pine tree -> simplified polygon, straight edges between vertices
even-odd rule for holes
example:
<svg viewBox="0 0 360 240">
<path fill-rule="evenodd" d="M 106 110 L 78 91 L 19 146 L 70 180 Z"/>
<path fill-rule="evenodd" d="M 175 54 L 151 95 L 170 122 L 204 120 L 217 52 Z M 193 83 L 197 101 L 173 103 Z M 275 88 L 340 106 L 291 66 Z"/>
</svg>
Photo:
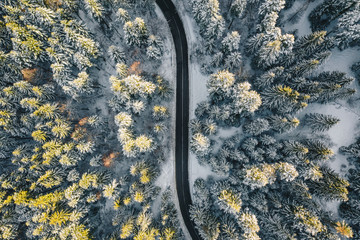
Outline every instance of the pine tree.
<svg viewBox="0 0 360 240">
<path fill-rule="evenodd" d="M 275 12 L 280 12 L 285 6 L 285 0 L 267 0 L 269 1 L 265 1 L 260 7 L 259 10 L 259 14 L 261 15 L 265 15 L 266 13 Z"/>
<path fill-rule="evenodd" d="M 104 197 L 106 197 L 110 199 L 115 199 L 117 195 L 117 192 L 118 184 L 116 180 L 117 179 L 114 179 L 111 184 L 107 185 L 106 184 L 103 188 L 103 193 Z"/>
<path fill-rule="evenodd" d="M 218 39 L 222 34 L 224 30 L 224 21 L 222 17 L 219 13 L 219 2 L 216 0 L 195 0 L 191 1 L 192 11 L 194 15 L 195 21 L 199 24 L 200 28 L 200 33 L 208 40 L 214 39 Z"/>
<path fill-rule="evenodd" d="M 239 239 L 240 236 L 236 222 L 234 221 L 229 217 L 228 218 L 226 214 L 221 220 L 221 239 L 227 240 L 238 239 Z"/>
<path fill-rule="evenodd" d="M 219 67 L 223 64 L 224 58 L 224 53 L 220 51 L 220 52 L 217 53 L 213 55 L 212 59 L 211 60 L 211 66 L 215 67 Z"/>
<path fill-rule="evenodd" d="M 258 118 L 253 121 L 249 121 L 248 123 L 244 125 L 244 132 L 250 134 L 255 135 L 259 135 L 264 132 L 270 129 L 270 127 L 269 122 L 265 119 Z"/>
<path fill-rule="evenodd" d="M 225 66 L 229 68 L 230 69 L 235 69 L 240 67 L 242 62 L 242 57 L 240 53 L 238 52 L 232 52 L 232 53 L 228 55 L 225 59 Z"/>
<path fill-rule="evenodd" d="M 277 173 L 279 176 L 280 180 L 291 181 L 293 181 L 299 174 L 295 167 L 291 164 L 286 162 L 280 162 L 282 163 L 278 163 L 275 165 Z"/>
<path fill-rule="evenodd" d="M 329 129 L 340 121 L 340 119 L 336 117 L 330 116 L 332 115 L 327 115 L 316 113 L 306 114 L 306 123 L 309 124 L 309 125 L 313 131 L 325 131 L 329 130 Z"/>
<path fill-rule="evenodd" d="M 203 127 L 205 134 L 212 135 L 214 135 L 217 131 L 217 126 L 215 122 L 211 120 L 206 120 L 206 121 Z"/>
<path fill-rule="evenodd" d="M 228 95 L 230 94 L 230 90 L 233 85 L 235 82 L 235 78 L 234 74 L 233 74 L 228 71 L 224 70 L 216 73 L 217 74 L 212 74 L 207 84 L 207 86 L 208 90 L 211 95 L 220 95 L 218 96 L 224 95 Z"/>
<path fill-rule="evenodd" d="M 196 155 L 201 156 L 205 155 L 209 153 L 211 149 L 210 139 L 207 138 L 207 137 L 200 133 L 195 133 L 197 134 L 194 134 L 190 143 L 191 149 Z"/>
<path fill-rule="evenodd" d="M 257 219 L 255 215 L 247 211 L 243 213 L 242 213 L 239 218 L 238 220 L 239 224 L 244 232 L 243 236 L 242 234 L 243 239 L 249 239 L 247 240 L 254 239 L 260 239 L 257 234 L 260 230 Z"/>
<path fill-rule="evenodd" d="M 304 229 L 304 231 L 314 236 L 323 231 L 324 231 L 324 227 L 319 218 L 314 214 L 302 206 L 297 206 L 294 210 L 294 214 L 296 219 L 299 221 L 298 226 Z"/>
<path fill-rule="evenodd" d="M 274 40 L 265 42 L 265 44 L 261 47 L 260 48 L 258 54 L 257 53 L 258 58 L 257 65 L 261 68 L 266 68 L 275 64 L 278 62 L 280 57 L 289 53 L 292 51 L 294 40 L 294 36 L 290 34 L 284 34 L 286 35 L 281 35 L 276 37 Z"/>
<path fill-rule="evenodd" d="M 299 142 L 295 141 L 285 141 L 283 145 L 284 146 L 282 151 L 288 156 L 295 155 L 299 157 L 303 157 L 310 151 L 304 145 Z"/>
<path fill-rule="evenodd" d="M 353 236 L 353 232 L 350 226 L 344 221 L 340 222 L 337 222 L 336 225 L 335 230 L 336 228 L 337 233 L 338 233 L 346 238 L 352 238 Z"/>
<path fill-rule="evenodd" d="M 311 23 L 311 27 L 313 31 L 323 29 L 328 26 L 331 22 L 340 16 L 345 13 L 354 6 L 356 6 L 357 2 L 356 0 L 343 1 L 337 0 L 326 0 L 321 4 L 316 7 L 309 15 L 309 19 Z"/>
<path fill-rule="evenodd" d="M 123 50 L 118 47 L 117 46 L 111 45 L 108 50 L 109 53 L 111 57 L 114 61 L 116 63 L 121 63 L 126 61 L 125 54 Z"/>
<path fill-rule="evenodd" d="M 203 239 L 210 240 L 217 240 L 220 234 L 220 224 L 217 220 L 211 213 L 209 210 L 205 210 L 200 207 L 196 205 L 192 205 L 190 208 L 190 212 L 192 220 L 195 222 L 197 230 L 198 230 L 200 235 Z"/>
<path fill-rule="evenodd" d="M 215 15 L 211 17 L 210 20 L 204 28 L 204 29 L 201 30 L 201 33 L 208 39 L 219 39 L 222 35 L 225 28 L 224 24 L 225 26 L 224 20 L 221 15 Z"/>
<path fill-rule="evenodd" d="M 273 115 L 268 118 L 270 125 L 274 131 L 282 133 L 283 132 L 287 132 L 292 130 L 297 127 L 300 123 L 300 122 L 297 118 L 293 117 L 286 115 L 288 116 L 274 115 Z"/>
<path fill-rule="evenodd" d="M 318 181 L 312 181 L 309 185 L 310 189 L 313 193 L 314 194 L 320 197 L 330 201 L 336 200 L 341 201 L 347 201 L 348 199 L 348 191 L 347 187 L 349 186 L 349 182 L 342 178 L 336 173 L 332 170 L 328 168 L 323 167 L 321 170 L 323 177 Z"/>
<path fill-rule="evenodd" d="M 239 33 L 236 31 L 232 31 L 234 32 L 229 32 L 226 37 L 222 40 L 221 45 L 222 43 L 222 48 L 224 52 L 231 52 L 239 49 L 240 37 Z"/>
<path fill-rule="evenodd" d="M 309 159 L 315 161 L 320 161 L 327 160 L 334 155 L 334 154 L 333 150 L 328 147 L 322 142 L 314 139 L 315 140 L 308 140 L 304 142 L 304 144 L 308 149 L 309 150 L 308 155 Z"/>
<path fill-rule="evenodd" d="M 255 83 L 254 81 L 255 86 L 261 89 L 267 88 L 273 85 L 274 81 L 283 73 L 284 69 L 283 67 L 277 67 L 272 69 L 271 69 L 264 73 L 260 76 L 256 78 Z"/>
<path fill-rule="evenodd" d="M 147 27 L 143 19 L 142 19 L 138 17 L 133 21 L 129 21 L 124 24 L 125 39 L 129 45 L 135 45 L 140 47 L 145 45 L 147 42 L 148 36 L 148 32 Z"/>
<path fill-rule="evenodd" d="M 93 16 L 97 18 L 101 18 L 103 15 L 104 9 L 100 2 L 99 2 L 96 0 L 84 0 L 85 5 L 87 9 Z"/>
<path fill-rule="evenodd" d="M 262 99 L 258 93 L 256 91 L 250 90 L 251 86 L 248 82 L 242 82 L 236 85 L 233 93 L 234 103 L 233 101 L 235 108 L 235 113 L 240 113 L 244 111 L 251 112 L 251 113 L 255 111 L 260 107 L 262 103 Z"/>
<path fill-rule="evenodd" d="M 243 13 L 246 8 L 247 4 L 247 0 L 234 0 L 231 5 L 230 10 L 231 15 L 235 17 L 239 18 L 241 17 Z"/>
<path fill-rule="evenodd" d="M 295 66 L 291 67 L 287 72 L 288 72 L 290 73 L 289 78 L 291 75 L 291 78 L 298 77 L 305 77 L 312 73 L 320 64 L 321 63 L 319 60 L 315 59 L 308 59 L 310 60 L 305 60 L 301 62 Z"/>
<path fill-rule="evenodd" d="M 93 87 L 93 85 L 91 79 L 89 79 L 89 75 L 85 72 L 80 72 L 77 78 L 70 82 L 69 83 L 72 91 L 68 94 L 71 95 L 75 98 L 82 94 L 90 94 L 94 92 L 95 91 Z"/>
<path fill-rule="evenodd" d="M 300 93 L 287 86 L 283 86 L 279 85 L 269 89 L 265 89 L 261 94 L 262 99 L 264 106 L 266 106 L 272 109 L 277 109 L 284 113 L 289 113 L 293 112 L 297 110 L 296 107 L 299 103 L 299 99 Z"/>
<path fill-rule="evenodd" d="M 295 51 L 297 55 L 304 56 L 308 56 L 312 54 L 325 40 L 326 35 L 327 31 L 318 31 L 303 37 L 296 41 L 294 45 L 294 51 Z"/>
<path fill-rule="evenodd" d="M 117 12 L 116 13 L 116 14 L 118 18 L 122 23 L 126 23 L 126 22 L 130 21 L 130 17 L 127 10 L 123 9 L 124 8 L 119 8 Z"/>
<path fill-rule="evenodd" d="M 216 184 L 215 185 L 216 190 L 215 190 L 217 198 L 216 200 L 220 208 L 226 212 L 230 213 L 235 215 L 240 213 L 242 203 L 241 198 L 241 194 L 236 192 L 228 187 L 229 186 L 224 185 L 220 182 Z"/>
<path fill-rule="evenodd" d="M 276 174 L 274 166 L 267 164 L 263 164 L 259 166 L 260 167 L 254 166 L 250 167 L 246 170 L 244 184 L 249 185 L 252 190 L 254 189 L 261 188 L 267 185 L 267 184 L 271 184 L 275 181 L 276 177 Z"/>
</svg>

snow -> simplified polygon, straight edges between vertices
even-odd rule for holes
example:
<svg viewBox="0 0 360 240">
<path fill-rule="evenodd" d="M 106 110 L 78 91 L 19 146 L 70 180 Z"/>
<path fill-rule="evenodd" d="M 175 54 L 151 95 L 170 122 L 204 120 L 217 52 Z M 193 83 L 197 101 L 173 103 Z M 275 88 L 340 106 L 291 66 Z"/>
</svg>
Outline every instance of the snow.
<svg viewBox="0 0 360 240">
<path fill-rule="evenodd" d="M 330 167 L 340 174 L 343 173 L 342 165 L 348 166 L 347 158 L 343 154 L 339 153 L 339 148 L 342 146 L 347 146 L 354 142 L 355 142 L 355 137 L 359 131 L 358 132 L 357 128 L 359 124 L 359 119 L 360 115 L 354 112 L 349 108 L 339 103 L 319 104 L 315 103 L 310 105 L 303 111 L 301 115 L 308 113 L 320 113 L 335 116 L 340 119 L 340 122 L 333 126 L 330 130 L 326 132 L 329 136 L 334 144 L 332 148 L 335 154 L 334 160 L 330 161 L 329 164 Z"/>
<path fill-rule="evenodd" d="M 169 121 L 171 125 L 170 128 L 172 132 L 171 137 L 171 147 L 170 147 L 166 162 L 162 164 L 161 168 L 162 168 L 160 176 L 156 179 L 155 185 L 161 187 L 163 192 L 169 185 L 175 188 L 175 182 L 174 167 L 175 155 L 174 151 L 175 147 L 175 140 L 174 142 L 175 130 L 174 126 L 175 118 L 175 97 L 168 108 L 171 109 L 171 118 Z M 164 39 L 164 50 L 165 50 L 161 64 L 159 68 L 159 75 L 165 79 L 169 81 L 171 87 L 175 92 L 176 84 L 176 66 L 175 49 L 173 43 L 171 39 L 169 39 L 171 35 L 170 30 L 166 24 L 165 26 L 168 38 Z M 159 7 L 156 5 L 155 11 L 160 19 L 164 20 L 166 22 L 164 17 Z"/>
<path fill-rule="evenodd" d="M 335 116 L 339 118 L 340 122 L 334 126 L 328 131 L 326 133 L 330 138 L 333 144 L 332 149 L 335 153 L 333 159 L 328 162 L 328 166 L 344 177 L 349 167 L 347 157 L 339 152 L 339 148 L 342 146 L 347 146 L 354 142 L 359 133 L 358 126 L 359 128 L 360 113 L 357 102 L 359 96 L 357 94 L 351 98 L 354 103 L 355 101 L 355 106 L 350 106 L 349 101 L 341 100 L 332 103 L 324 104 L 311 104 L 298 116 L 302 116 L 308 113 L 321 113 Z M 360 61 L 359 53 L 360 47 L 352 47 L 341 51 L 337 48 L 332 50 L 332 54 L 328 60 L 322 65 L 318 69 L 315 73 L 318 74 L 324 71 L 339 71 L 347 73 L 350 76 L 354 76 L 351 67 L 354 63 Z M 309 4 L 309 5 L 299 20 L 294 25 L 288 22 L 281 28 L 287 32 L 296 31 L 298 37 L 300 37 L 311 33 L 310 23 L 308 19 L 308 16 L 313 9 L 318 5 L 322 3 L 322 1 L 316 1 Z M 340 202 L 336 201 L 329 202 L 325 201 L 321 201 L 326 210 L 330 211 L 336 216 L 338 216 L 338 209 Z M 284 11 L 284 20 L 285 20 L 303 6 L 304 1 L 296 1 L 291 9 Z M 358 93 L 360 89 L 356 81 L 349 86 L 355 88 Z"/>
<path fill-rule="evenodd" d="M 189 103 L 190 119 L 196 118 L 195 117 L 195 110 L 197 106 L 197 104 L 207 99 L 208 92 L 206 87 L 207 77 L 203 75 L 200 71 L 200 66 L 197 64 L 190 64 L 189 70 L 190 74 L 190 85 L 189 83 L 190 91 L 190 105 Z"/>
<path fill-rule="evenodd" d="M 343 172 L 342 165 L 348 165 L 346 157 L 338 152 L 339 147 L 343 146 L 347 146 L 356 141 L 355 138 L 358 134 L 358 128 L 360 116 L 360 111 L 356 108 L 352 106 L 345 100 L 340 100 L 333 103 L 319 106 L 315 104 L 306 110 L 308 111 L 311 109 L 317 112 L 334 115 L 340 119 L 339 123 L 333 127 L 327 132 L 334 144 L 335 160 L 329 164 L 337 173 Z M 332 50 L 332 54 L 325 64 L 319 67 L 317 72 L 328 71 L 339 71 L 347 73 L 350 77 L 355 75 L 351 70 L 351 66 L 356 62 L 360 61 L 359 50 L 360 52 L 360 47 L 352 47 L 341 51 L 337 48 Z M 356 80 L 349 86 L 356 89 L 358 93 L 360 89 Z M 351 98 L 359 98 L 358 94 L 357 94 Z"/>
<path fill-rule="evenodd" d="M 100 25 L 91 18 L 84 12 L 80 9 L 79 15 L 83 22 L 86 22 L 86 26 L 90 32 L 97 34 L 92 34 L 100 44 L 100 49 L 104 49 L 103 54 L 103 60 L 101 57 L 96 61 L 99 61 L 97 65 L 98 65 L 98 69 L 92 72 L 91 76 L 95 78 L 101 89 L 102 95 L 95 98 L 95 102 L 92 106 L 92 108 L 101 110 L 101 116 L 109 116 L 109 109 L 107 105 L 107 98 L 112 95 L 110 88 L 109 76 L 116 75 L 116 70 L 113 63 L 109 61 L 110 57 L 108 55 L 107 50 L 113 42 L 119 43 L 120 41 L 119 36 L 115 35 L 117 39 L 113 40 L 103 35 L 101 30 Z"/>
<path fill-rule="evenodd" d="M 189 72 L 189 76 L 190 82 L 189 81 L 190 92 L 189 115 L 191 119 L 195 118 L 195 111 L 197 104 L 201 102 L 206 100 L 208 95 L 206 84 L 208 77 L 201 73 L 199 64 L 195 63 L 190 60 Z M 206 179 L 210 176 L 216 178 L 216 174 L 211 171 L 211 167 L 209 166 L 200 165 L 195 155 L 190 152 L 189 155 L 189 182 L 191 195 L 193 192 L 193 185 L 196 179 L 201 178 Z M 195 21 L 190 16 L 186 15 L 181 15 L 186 11 L 180 11 L 180 16 L 182 19 L 187 37 L 189 48 L 189 53 L 194 52 L 199 36 L 194 28 L 196 25 Z"/>
<path fill-rule="evenodd" d="M 342 51 L 337 48 L 336 48 L 332 50 L 332 54 L 328 60 L 327 59 L 326 63 L 319 67 L 318 71 L 322 72 L 323 71 L 339 71 L 344 72 L 352 76 L 354 75 L 352 71 L 351 70 L 351 66 L 355 63 L 360 61 L 360 54 L 359 56 L 360 47 L 352 47 L 346 49 Z"/>
<path fill-rule="evenodd" d="M 189 180 L 190 190 L 192 198 L 193 201 L 194 199 L 193 192 L 193 188 L 195 180 L 199 178 L 206 179 L 210 176 L 216 177 L 216 174 L 212 172 L 211 167 L 208 165 L 200 165 L 196 157 L 193 153 L 189 152 Z"/>
<path fill-rule="evenodd" d="M 213 147 L 213 151 L 216 152 L 218 151 L 224 141 L 224 140 L 228 139 L 233 136 L 238 135 L 242 135 L 242 129 L 240 129 L 235 127 L 231 127 L 229 128 L 219 128 L 216 134 L 212 139 L 216 140 L 216 144 Z"/>
<path fill-rule="evenodd" d="M 297 36 L 300 37 L 307 35 L 312 33 L 309 20 L 308 17 L 312 10 L 323 2 L 324 1 L 316 1 L 309 3 L 308 4 L 309 0 L 303 0 L 299 1 L 295 1 L 295 2 L 291 8 L 286 10 L 282 12 L 284 15 L 282 22 L 286 22 L 286 24 L 280 24 L 283 30 L 284 30 L 289 33 L 294 31 L 297 30 Z M 292 17 L 294 13 L 298 11 L 303 8 L 307 8 L 306 9 L 303 14 L 302 13 L 300 19 L 293 24 L 288 21 L 288 19 Z M 305 6 L 308 5 L 307 7 Z"/>
</svg>

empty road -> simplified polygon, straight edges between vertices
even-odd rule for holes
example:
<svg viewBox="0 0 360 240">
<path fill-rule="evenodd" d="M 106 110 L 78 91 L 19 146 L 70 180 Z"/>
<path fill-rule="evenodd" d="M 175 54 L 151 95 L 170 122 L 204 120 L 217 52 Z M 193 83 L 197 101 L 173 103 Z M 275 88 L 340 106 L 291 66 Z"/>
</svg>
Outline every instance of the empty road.
<svg viewBox="0 0 360 240">
<path fill-rule="evenodd" d="M 175 142 L 175 176 L 177 193 L 182 216 L 188 231 L 193 240 L 201 240 L 195 228 L 195 224 L 191 221 L 189 211 L 191 203 L 192 204 L 189 185 L 188 156 L 189 145 L 188 142 L 189 105 L 189 83 L 188 60 L 188 49 L 186 37 L 183 25 L 174 5 L 171 0 L 156 0 L 157 5 L 159 6 L 165 17 L 169 25 L 175 46 L 177 74 L 176 97 L 176 119 Z"/>
</svg>

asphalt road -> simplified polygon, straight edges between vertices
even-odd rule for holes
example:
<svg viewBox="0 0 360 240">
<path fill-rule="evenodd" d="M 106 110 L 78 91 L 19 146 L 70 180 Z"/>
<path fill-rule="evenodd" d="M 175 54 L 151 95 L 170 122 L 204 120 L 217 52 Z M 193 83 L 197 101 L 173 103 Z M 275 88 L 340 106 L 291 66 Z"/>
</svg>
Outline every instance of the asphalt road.
<svg viewBox="0 0 360 240">
<path fill-rule="evenodd" d="M 190 235 L 193 240 L 202 240 L 195 228 L 195 224 L 191 221 L 189 211 L 191 203 L 192 204 L 189 185 L 188 156 L 189 145 L 188 142 L 189 106 L 189 82 L 188 59 L 188 47 L 184 27 L 175 7 L 171 0 L 156 0 L 157 5 L 159 6 L 165 17 L 169 25 L 175 46 L 176 55 L 177 75 L 176 98 L 176 119 L 175 142 L 175 176 L 177 192 L 181 213 L 186 226 Z"/>
</svg>

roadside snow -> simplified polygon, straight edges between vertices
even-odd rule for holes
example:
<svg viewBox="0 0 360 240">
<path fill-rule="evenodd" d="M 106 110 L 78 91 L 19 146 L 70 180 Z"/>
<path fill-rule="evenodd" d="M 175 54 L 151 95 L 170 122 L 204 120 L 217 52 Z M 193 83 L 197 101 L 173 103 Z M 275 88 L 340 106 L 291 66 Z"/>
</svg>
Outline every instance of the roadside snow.
<svg viewBox="0 0 360 240">
<path fill-rule="evenodd" d="M 209 77 L 201 73 L 200 67 L 198 63 L 191 61 L 191 53 L 195 51 L 195 46 L 198 42 L 198 36 L 195 31 L 194 27 L 196 24 L 194 20 L 188 15 L 183 15 L 185 16 L 181 16 L 184 26 L 187 37 L 187 40 L 189 48 L 189 59 L 190 57 L 189 66 L 189 81 L 190 79 L 189 86 L 190 99 L 189 108 L 190 113 L 189 115 L 190 119 L 195 118 L 195 111 L 197 104 L 203 101 L 206 101 L 208 94 L 206 86 L 207 78 Z"/>
<path fill-rule="evenodd" d="M 195 117 L 195 110 L 199 102 L 206 101 L 208 94 L 206 86 L 207 78 L 209 77 L 207 77 L 200 72 L 200 67 L 198 64 L 194 64 L 190 63 L 189 69 L 190 75 L 190 83 L 189 85 L 190 89 L 189 94 L 190 92 L 190 101 L 189 106 L 190 116 L 189 114 L 190 119 L 196 118 Z"/>
<path fill-rule="evenodd" d="M 169 151 L 166 156 L 167 158 L 166 162 L 162 164 L 161 168 L 162 168 L 160 176 L 156 179 L 155 185 L 160 186 L 163 192 L 169 186 L 175 188 L 174 172 L 174 168 L 175 154 L 173 149 L 175 149 L 175 143 L 174 139 L 175 135 L 175 130 L 174 125 L 176 108 L 175 110 L 175 95 L 173 100 L 170 104 L 169 108 L 171 111 L 170 127 L 171 135 L 171 142 Z M 164 41 L 164 53 L 161 64 L 159 68 L 159 75 L 165 79 L 169 81 L 171 87 L 175 92 L 176 84 L 176 60 L 175 51 L 170 31 L 168 25 L 164 24 L 165 29 L 167 38 Z M 158 17 L 166 23 L 166 20 L 161 11 L 159 7 L 156 5 L 155 11 Z"/>
<path fill-rule="evenodd" d="M 195 47 L 198 42 L 199 37 L 194 28 L 196 25 L 195 21 L 183 11 L 178 13 L 182 19 L 187 37 L 188 44 L 189 48 L 190 65 L 189 66 L 189 85 L 190 89 L 189 114 L 190 119 L 195 118 L 195 111 L 197 104 L 203 101 L 206 101 L 208 94 L 206 84 L 208 78 L 209 77 L 201 73 L 199 64 L 192 62 L 191 59 L 190 53 L 195 51 Z M 206 166 L 200 165 L 195 155 L 189 152 L 189 179 L 190 191 L 193 198 L 193 185 L 196 179 L 201 178 L 206 179 L 211 176 L 216 178 L 216 174 L 212 172 L 210 166 Z"/>
</svg>

